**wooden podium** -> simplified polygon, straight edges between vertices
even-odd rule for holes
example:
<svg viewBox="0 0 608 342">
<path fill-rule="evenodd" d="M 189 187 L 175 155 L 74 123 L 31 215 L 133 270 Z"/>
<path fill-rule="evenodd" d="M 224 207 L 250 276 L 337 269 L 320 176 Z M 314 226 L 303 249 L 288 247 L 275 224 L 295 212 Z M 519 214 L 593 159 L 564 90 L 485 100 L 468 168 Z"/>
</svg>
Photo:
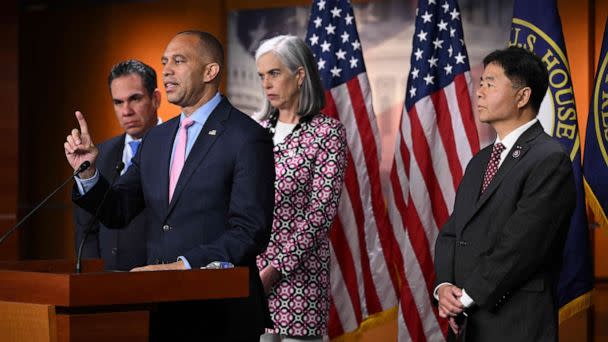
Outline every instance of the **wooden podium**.
<svg viewBox="0 0 608 342">
<path fill-rule="evenodd" d="M 78 274 L 73 273 L 75 266 L 73 261 L 65 260 L 0 262 L 0 341 L 148 341 L 150 311 L 158 303 L 165 302 L 247 297 L 248 293 L 248 268 L 240 267 L 231 269 L 145 272 L 104 272 L 102 260 L 84 260 L 82 269 L 84 273 Z"/>
</svg>

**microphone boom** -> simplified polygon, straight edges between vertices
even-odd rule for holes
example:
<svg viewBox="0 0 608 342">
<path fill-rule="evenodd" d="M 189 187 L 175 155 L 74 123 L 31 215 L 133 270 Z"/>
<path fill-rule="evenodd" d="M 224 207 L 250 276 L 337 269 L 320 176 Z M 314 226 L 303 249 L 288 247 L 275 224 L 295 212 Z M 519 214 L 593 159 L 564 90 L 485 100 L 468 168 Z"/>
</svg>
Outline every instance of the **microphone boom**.
<svg viewBox="0 0 608 342">
<path fill-rule="evenodd" d="M 0 245 L 7 238 L 19 227 L 34 213 L 54 195 L 61 189 L 71 180 L 80 173 L 85 170 L 89 168 L 91 164 L 89 161 L 85 161 L 80 165 L 78 169 L 74 171 L 70 177 L 69 177 L 59 186 L 50 194 L 44 199 L 26 215 L 16 224 L 4 234 L 0 238 Z"/>
<path fill-rule="evenodd" d="M 115 167 L 115 174 L 109 187 L 105 192 L 99 205 L 96 210 L 94 215 L 91 219 L 88 225 L 84 231 L 84 235 L 79 246 L 76 259 L 76 273 L 81 273 L 81 266 L 82 254 L 84 247 L 86 241 L 88 237 L 93 231 L 93 226 L 97 221 L 102 207 L 112 187 L 118 178 L 125 165 L 121 160 Z"/>
</svg>

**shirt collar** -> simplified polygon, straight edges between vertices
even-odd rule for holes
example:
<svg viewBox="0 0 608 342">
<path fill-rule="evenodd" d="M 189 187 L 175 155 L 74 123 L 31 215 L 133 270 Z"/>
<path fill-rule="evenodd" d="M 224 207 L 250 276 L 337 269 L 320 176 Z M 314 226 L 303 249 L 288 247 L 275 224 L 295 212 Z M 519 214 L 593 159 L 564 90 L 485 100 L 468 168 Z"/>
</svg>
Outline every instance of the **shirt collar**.
<svg viewBox="0 0 608 342">
<path fill-rule="evenodd" d="M 125 145 L 129 144 L 132 141 L 141 141 L 141 137 L 140 139 L 136 139 L 129 135 L 130 134 L 125 134 Z"/>
<path fill-rule="evenodd" d="M 210 115 L 220 102 L 223 99 L 218 91 L 213 98 L 198 108 L 188 117 L 196 123 L 203 125 L 206 121 Z M 183 111 L 180 116 L 180 122 L 187 117 Z"/>
<path fill-rule="evenodd" d="M 510 150 L 522 134 L 530 127 L 535 124 L 539 120 L 535 117 L 534 119 L 520 126 L 508 134 L 502 140 L 497 136 L 496 140 L 494 144 L 501 143 L 505 146 L 505 150 L 508 151 Z"/>
</svg>

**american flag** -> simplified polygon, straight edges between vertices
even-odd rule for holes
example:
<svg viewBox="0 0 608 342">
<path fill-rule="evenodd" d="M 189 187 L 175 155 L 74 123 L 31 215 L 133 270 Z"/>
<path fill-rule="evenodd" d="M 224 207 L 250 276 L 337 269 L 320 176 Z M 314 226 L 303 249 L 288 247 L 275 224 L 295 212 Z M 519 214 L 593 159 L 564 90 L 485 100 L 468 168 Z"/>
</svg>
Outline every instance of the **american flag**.
<svg viewBox="0 0 608 342">
<path fill-rule="evenodd" d="M 329 335 L 333 338 L 357 329 L 364 320 L 370 316 L 396 306 L 398 302 L 398 283 L 396 269 L 391 262 L 391 252 L 395 249 L 393 232 L 390 226 L 382 193 L 379 168 L 379 134 L 372 106 L 371 92 L 363 59 L 362 48 L 358 35 L 353 11 L 350 1 L 320 0 L 313 2 L 306 39 L 315 56 L 325 89 L 327 103 L 324 113 L 341 121 L 346 128 L 349 154 L 343 190 L 337 217 L 330 231 L 331 249 L 331 297 Z"/>
<path fill-rule="evenodd" d="M 388 212 L 399 247 L 400 254 L 394 256 L 398 263 L 406 265 L 399 269 L 401 280 L 399 317 L 399 341 L 439 341 L 445 339 L 446 321 L 439 318 L 436 307 L 432 305 L 435 275 L 433 262 L 435 241 L 440 229 L 447 219 L 453 207 L 456 190 L 468 162 L 479 149 L 479 141 L 471 105 L 472 87 L 468 57 L 464 41 L 460 11 L 455 0 L 420 0 L 418 4 L 410 69 L 407 83 L 405 104 L 398 131 L 394 162 L 391 170 L 388 200 Z"/>
</svg>

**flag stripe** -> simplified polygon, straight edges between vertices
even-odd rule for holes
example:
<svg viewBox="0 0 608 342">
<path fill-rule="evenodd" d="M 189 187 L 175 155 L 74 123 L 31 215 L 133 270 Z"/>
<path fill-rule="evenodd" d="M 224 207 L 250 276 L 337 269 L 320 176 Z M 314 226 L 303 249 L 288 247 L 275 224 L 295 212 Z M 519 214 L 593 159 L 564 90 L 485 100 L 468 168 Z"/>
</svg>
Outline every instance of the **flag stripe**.
<svg viewBox="0 0 608 342">
<path fill-rule="evenodd" d="M 456 97 L 458 102 L 462 122 L 465 128 L 468 145 L 470 146 L 471 156 L 479 151 L 480 147 L 477 129 L 472 109 L 471 97 L 467 95 L 472 89 L 470 78 L 470 72 L 466 72 L 466 73 L 458 75 L 454 78 L 455 92 L 462 95 Z"/>
<path fill-rule="evenodd" d="M 358 234 L 349 234 L 349 236 L 361 236 L 358 232 L 365 229 L 365 219 L 362 201 L 366 199 L 360 197 L 361 191 L 359 185 L 356 165 L 353 160 L 351 151 L 357 153 L 357 148 L 358 144 L 350 144 L 354 148 L 349 150 L 347 154 L 348 159 L 345 177 L 345 192 L 349 199 L 351 206 L 340 206 L 338 215 L 342 220 L 346 215 L 345 211 L 351 213 L 357 224 L 347 226 L 351 232 L 355 226 Z M 364 289 L 364 297 L 367 303 L 362 303 L 359 295 L 355 298 L 351 297 L 351 301 L 353 301 L 353 307 L 357 308 L 356 316 L 359 323 L 362 319 L 361 310 L 361 305 L 369 305 L 370 302 L 374 303 L 378 301 L 378 297 L 373 286 L 363 283 Z M 360 271 L 364 274 L 371 274 L 367 251 L 363 250 L 360 253 Z M 335 103 L 332 96 L 329 92 L 325 95 L 329 104 L 328 109 L 335 108 Z M 352 251 L 360 242 L 350 246 Z M 354 284 L 345 284 L 348 286 L 355 286 L 362 283 L 356 283 Z M 348 129 L 347 132 L 354 132 L 354 129 Z M 348 124 L 349 120 L 345 120 L 344 124 Z M 337 115 L 337 112 L 333 112 L 332 115 Z M 347 138 L 351 141 L 355 138 Z M 366 275 L 365 279 L 369 279 Z M 363 311 L 367 312 L 367 308 Z"/>
<path fill-rule="evenodd" d="M 398 235 L 403 259 L 408 260 L 408 264 L 400 270 L 406 270 L 405 274 L 401 273 L 404 280 L 402 284 L 401 291 L 400 316 L 403 316 L 408 330 L 406 335 L 400 332 L 401 337 L 408 336 L 414 341 L 422 341 L 429 340 L 433 341 L 442 339 L 442 335 L 437 320 L 433 317 L 435 314 L 432 309 L 431 303 L 426 286 L 418 286 L 425 283 L 424 276 L 426 272 L 422 271 L 418 265 L 416 256 L 419 252 L 410 244 L 410 237 L 407 236 L 403 225 L 398 223 L 410 214 L 404 207 L 404 200 L 392 202 L 397 207 L 389 207 L 390 216 L 396 216 L 392 221 L 396 230 L 404 233 Z M 402 189 L 398 180 L 397 167 L 394 166 L 391 171 L 392 190 L 397 192 L 390 198 L 403 199 Z M 431 274 L 433 273 L 431 264 Z M 416 311 L 411 309 L 416 307 Z"/>
<path fill-rule="evenodd" d="M 441 90 L 434 93 L 430 96 L 436 112 L 437 114 L 437 126 L 440 133 L 440 137 L 443 144 L 443 148 L 446 153 L 453 184 L 456 189 L 462 176 L 462 169 L 456 150 L 456 145 L 452 128 L 452 122 L 448 108 L 448 104 L 444 92 Z"/>
<path fill-rule="evenodd" d="M 365 195 L 361 196 L 358 194 L 367 194 L 371 193 L 370 180 L 366 177 L 359 177 L 359 175 L 364 175 L 368 174 L 364 163 L 361 162 L 355 163 L 351 155 L 363 155 L 362 148 L 361 137 L 358 133 L 359 129 L 351 127 L 356 123 L 354 119 L 355 115 L 350 110 L 348 105 L 344 104 L 339 107 L 344 108 L 340 116 L 341 120 L 347 128 L 347 132 L 350 150 L 349 157 L 349 164 L 356 167 L 348 167 L 345 185 L 347 191 L 354 200 L 352 210 L 356 213 L 357 221 L 357 236 L 363 230 L 363 234 L 373 237 L 377 235 L 376 231 L 375 216 L 371 213 L 367 213 L 372 205 L 370 202 L 370 197 Z M 382 311 L 376 286 L 370 286 L 365 283 L 365 303 L 361 303 L 366 307 L 366 312 L 376 313 Z M 340 87 L 326 94 L 326 98 L 330 99 L 331 103 L 335 106 L 335 98 L 340 99 L 340 102 L 348 102 L 349 97 L 344 94 L 343 89 Z M 361 255 L 365 260 L 361 260 L 364 265 L 369 268 L 364 268 L 364 272 L 370 274 L 368 252 L 367 248 L 362 248 Z M 365 243 L 366 239 L 361 239 L 360 243 Z M 362 205 L 365 200 L 366 206 Z M 367 222 L 363 222 L 367 218 Z"/>
<path fill-rule="evenodd" d="M 393 195 L 390 197 L 394 199 L 394 208 L 389 208 L 391 214 L 396 213 L 402 213 L 398 222 L 397 219 L 392 220 L 393 226 L 398 224 L 403 230 L 403 227 L 410 227 L 407 231 L 408 236 L 399 237 L 400 249 L 402 252 L 407 248 L 401 243 L 406 239 L 415 242 L 410 247 L 414 249 L 418 261 L 425 277 L 425 282 L 428 289 L 431 289 L 434 276 L 434 271 L 432 259 L 429 248 L 429 243 L 426 237 L 426 233 L 421 225 L 414 207 L 411 198 L 406 199 L 405 195 L 402 191 L 401 185 L 397 173 L 396 165 L 407 158 L 407 149 L 402 139 L 401 140 L 399 151 L 402 157 L 400 161 L 395 161 L 395 164 L 391 170 L 391 179 Z M 395 226 L 395 231 L 400 231 Z M 406 205 L 407 201 L 411 205 Z M 406 270 L 408 269 L 406 264 Z"/>
<path fill-rule="evenodd" d="M 376 292 L 372 278 L 371 273 L 370 263 L 366 246 L 363 210 L 360 200 L 358 196 L 359 192 L 359 187 L 356 181 L 357 177 L 355 168 L 350 168 L 349 172 L 350 176 L 345 185 L 349 195 L 348 201 L 351 197 L 357 199 L 349 205 L 343 205 L 341 212 L 341 217 L 345 213 L 353 213 L 357 220 L 356 225 L 350 224 L 349 227 L 356 227 L 356 234 L 349 234 L 357 239 L 357 243 L 350 245 L 351 250 L 355 253 L 360 261 L 360 271 L 362 274 L 363 281 L 359 280 L 359 287 L 363 286 L 363 293 L 359 293 L 367 301 L 361 305 L 365 304 L 364 312 L 367 313 L 370 307 L 375 309 L 380 307 L 380 301 Z M 352 163 L 352 157 L 349 153 L 349 159 Z"/>
<path fill-rule="evenodd" d="M 431 300 L 427 294 L 433 292 L 434 274 L 434 270 L 433 259 L 429 248 L 430 244 L 426 237 L 426 233 L 417 213 L 414 205 L 405 206 L 404 196 L 399 187 L 399 183 L 396 178 L 397 172 L 393 166 L 391 177 L 394 202 L 396 207 L 391 209 L 391 213 L 404 213 L 399 218 L 392 219 L 395 229 L 409 227 L 406 231 L 407 236 L 399 237 L 401 244 L 400 250 L 404 253 L 403 259 L 412 261 L 405 265 L 406 273 L 411 284 L 414 277 L 417 281 L 416 284 L 424 283 L 426 288 L 420 288 L 414 298 L 418 298 L 419 306 L 425 308 L 430 306 Z M 412 274 L 419 265 L 421 272 L 415 277 Z M 433 315 L 439 320 L 438 313 L 435 309 Z M 413 250 L 413 255 L 407 256 L 408 252 Z M 411 205 L 413 202 L 411 196 L 408 201 Z M 426 329 L 431 331 L 434 329 Z"/>
<path fill-rule="evenodd" d="M 410 288 L 408 278 L 405 273 L 406 268 L 403 264 L 403 257 L 401 253 L 397 253 L 399 257 L 395 256 L 395 260 L 400 260 L 401 262 L 397 263 L 402 281 L 400 296 L 401 303 L 400 307 L 401 311 L 399 315 L 403 317 L 409 331 L 406 335 L 414 341 L 424 341 L 423 337 L 425 336 L 423 332 L 422 322 L 418 310 L 412 310 L 411 308 L 417 307 Z M 395 201 L 389 204 L 394 204 L 394 207 L 389 207 L 389 214 L 402 217 L 392 220 L 395 231 L 404 233 L 396 233 L 397 238 L 400 243 L 398 251 L 404 251 L 405 246 L 403 246 L 404 242 L 408 239 L 403 228 L 399 230 L 397 222 L 403 218 L 399 213 L 406 213 L 406 205 L 404 201 L 404 197 L 401 191 L 402 187 L 399 178 L 397 169 L 394 165 L 391 170 L 390 179 L 392 183 L 392 189 L 394 192 L 394 197 Z"/>
<path fill-rule="evenodd" d="M 330 233 L 331 243 L 337 257 L 336 260 L 340 268 L 341 272 L 354 312 L 356 320 L 358 323 L 362 321 L 361 309 L 359 305 L 360 301 L 357 285 L 358 284 L 354 260 L 346 237 L 341 223 L 340 218 L 336 218 L 333 224 L 333 228 Z"/>
<path fill-rule="evenodd" d="M 379 155 L 375 145 L 371 145 L 362 144 L 363 148 L 368 150 L 364 154 L 371 188 L 372 206 L 382 249 L 385 254 L 385 259 L 390 260 L 390 256 L 386 256 L 391 249 L 391 243 L 395 239 L 389 222 L 381 187 L 379 165 Z M 358 130 L 362 137 L 362 141 L 375 141 L 372 131 L 377 132 L 377 129 L 372 129 L 370 115 L 363 97 L 362 90 L 359 80 L 360 76 L 347 82 L 348 87 L 353 109 L 358 126 Z M 397 276 L 394 268 L 389 267 L 388 271 L 393 284 L 395 293 L 399 292 Z"/>
<path fill-rule="evenodd" d="M 345 179 L 345 189 L 352 201 L 352 209 L 357 219 L 357 231 L 364 230 L 367 240 L 381 240 L 378 235 L 375 216 L 369 209 L 375 207 L 369 194 L 373 193 L 372 187 L 373 179 L 359 175 L 369 175 L 364 157 L 357 161 L 353 159 L 352 155 L 365 156 L 365 148 L 370 146 L 363 144 L 361 131 L 357 125 L 357 117 L 354 112 L 350 94 L 346 93 L 343 85 L 326 92 L 327 105 L 324 111 L 327 115 L 337 118 L 344 124 L 347 130 L 347 137 L 349 148 L 349 159 Z M 382 311 L 396 303 L 395 282 L 390 279 L 377 279 L 382 277 L 375 276 L 372 286 L 365 283 L 370 276 L 364 275 L 364 301 L 356 303 L 359 299 L 354 297 L 350 298 L 352 309 L 357 308 L 353 314 L 357 321 L 356 325 L 352 325 L 345 332 L 352 330 L 360 324 L 362 317 Z M 362 248 L 361 255 L 361 269 L 364 274 L 370 274 L 370 264 L 368 255 L 377 255 L 378 251 L 372 251 Z M 382 268 L 390 274 L 394 268 L 386 266 L 390 264 L 387 256 L 384 258 L 378 258 L 377 262 L 386 265 Z M 389 304 L 381 305 L 378 293 L 384 293 Z M 338 217 L 343 217 L 344 208 L 339 209 Z M 387 293 L 387 287 L 393 287 L 393 293 Z M 381 254 L 386 255 L 387 249 L 383 249 Z M 363 224 L 359 223 L 362 218 L 365 222 Z M 356 227 L 349 227 L 350 232 Z M 353 281 L 350 277 L 346 282 Z M 376 271 L 371 273 L 376 276 Z M 338 315 L 347 314 L 342 312 Z M 362 203 L 367 203 L 366 207 Z M 362 316 L 358 316 L 360 311 Z M 358 241 L 362 244 L 363 240 Z"/>
<path fill-rule="evenodd" d="M 405 279 L 401 288 L 400 307 L 400 313 L 404 318 L 409 335 L 412 341 L 423 341 L 427 340 L 425 336 L 423 327 L 422 326 L 422 322 L 420 318 L 417 310 L 413 310 L 413 308 L 416 308 L 416 304 L 414 300 L 408 284 Z"/>
<path fill-rule="evenodd" d="M 433 167 L 433 171 L 441 191 L 438 196 L 442 197 L 448 210 L 451 209 L 448 200 L 455 197 L 454 186 L 452 180 L 453 179 L 449 165 L 447 151 L 445 150 L 441 141 L 439 129 L 437 126 L 437 113 L 433 104 L 429 96 L 422 99 L 415 105 L 417 117 L 422 126 L 422 132 L 425 136 L 427 145 L 430 150 L 429 158 Z M 410 140 L 406 140 L 406 144 L 411 148 Z M 440 221 L 438 221 L 437 226 L 441 226 Z"/>
<path fill-rule="evenodd" d="M 425 184 L 422 171 L 416 161 L 412 160 L 410 164 L 409 175 L 409 191 L 407 200 L 408 204 L 408 208 L 412 207 L 417 219 L 415 222 L 421 222 L 421 224 L 410 227 L 408 226 L 410 218 L 406 216 L 405 221 L 407 229 L 413 229 L 420 228 L 419 233 L 424 234 L 429 242 L 428 248 L 430 256 L 434 256 L 434 243 L 439 231 L 439 227 L 434 218 L 431 208 L 431 202 L 430 191 Z M 402 138 L 406 146 L 412 146 L 411 125 L 407 116 L 403 116 L 403 123 L 401 127 L 402 131 Z"/>
<path fill-rule="evenodd" d="M 430 244 L 426 236 L 424 229 L 414 205 L 410 205 L 405 208 L 405 218 L 404 226 L 409 228 L 407 231 L 410 242 L 416 254 L 417 260 L 425 276 L 424 278 L 428 291 L 433 293 L 434 271 L 433 259 L 429 249 Z M 410 203 L 412 203 L 411 196 L 410 198 Z"/>
<path fill-rule="evenodd" d="M 421 123 L 418 118 L 418 114 L 415 107 L 410 110 L 409 115 L 411 125 L 412 137 L 412 147 L 414 154 L 415 160 L 422 172 L 422 176 L 425 184 L 431 197 L 431 208 L 436 222 L 445 222 L 448 216 L 448 210 L 443 199 L 441 185 L 435 174 L 431 158 L 432 155 Z"/>
<path fill-rule="evenodd" d="M 329 317 L 328 332 L 329 336 L 341 336 L 344 332 L 341 321 L 341 318 L 335 305 L 334 300 L 331 300 L 330 303 Z M 338 297 L 332 294 L 332 299 L 333 299 Z M 334 273 L 334 271 L 331 272 Z"/>
<path fill-rule="evenodd" d="M 362 193 L 367 197 L 367 205 L 363 207 L 366 213 L 366 232 L 368 239 L 377 237 L 380 242 L 381 251 L 370 251 L 371 255 L 384 254 L 385 263 L 390 265 L 390 257 L 389 253 L 392 239 L 394 240 L 388 219 L 380 185 L 378 155 L 376 148 L 373 143 L 372 135 L 367 133 L 373 131 L 363 100 L 358 80 L 354 78 L 346 83 L 331 90 L 331 96 L 337 107 L 343 109 L 339 111 L 340 119 L 347 127 L 349 145 L 353 155 L 362 157 L 355 161 L 358 175 L 367 175 L 358 178 Z M 397 277 L 395 269 L 389 266 L 388 270 L 392 283 L 394 293 L 398 293 Z M 379 312 L 381 308 L 369 306 L 369 313 Z M 353 132 L 352 136 L 348 132 Z"/>
<path fill-rule="evenodd" d="M 357 283 L 353 285 L 357 286 L 358 297 L 350 301 L 354 301 L 353 306 L 358 306 L 362 314 L 362 317 L 367 315 L 367 309 L 364 302 L 363 304 L 360 298 L 366 298 L 367 295 L 377 297 L 374 286 L 373 281 L 371 281 L 371 273 L 367 251 L 360 248 L 362 238 L 360 233 L 356 234 L 350 234 L 346 235 L 349 248 L 353 258 L 352 262 L 359 267 L 355 267 Z M 357 227 L 357 231 L 364 231 L 363 225 L 356 223 L 355 214 L 358 213 L 350 199 L 351 195 L 348 192 L 342 195 L 339 206 L 340 215 L 339 216 L 341 223 L 340 229 L 342 229 L 345 235 L 348 230 L 344 227 Z"/>
<path fill-rule="evenodd" d="M 425 335 L 429 336 L 437 333 L 441 336 L 441 330 L 438 326 L 438 311 L 432 307 L 431 300 L 427 293 L 432 293 L 432 287 L 434 280 L 434 272 L 432 258 L 429 249 L 429 245 L 426 235 L 413 205 L 407 206 L 402 189 L 406 189 L 400 180 L 398 169 L 406 168 L 400 161 L 409 159 L 408 151 L 403 140 L 398 138 L 399 143 L 396 154 L 402 157 L 396 159 L 391 171 L 391 181 L 393 194 L 389 197 L 395 200 L 389 203 L 395 206 L 389 207 L 389 213 L 395 217 L 391 219 L 396 232 L 404 231 L 407 235 L 399 234 L 397 239 L 400 243 L 400 249 L 404 254 L 402 258 L 410 261 L 404 268 L 407 274 L 401 276 L 411 284 L 425 284 L 427 285 L 414 291 L 414 300 L 419 313 L 425 317 Z M 404 227 L 409 227 L 406 233 Z M 408 203 L 412 203 L 410 198 Z"/>
<path fill-rule="evenodd" d="M 330 246 L 331 260 L 331 267 L 330 278 L 331 288 L 330 311 L 328 326 L 328 332 L 330 336 L 338 336 L 344 333 L 347 328 L 359 325 L 355 316 L 355 311 L 349 296 L 344 294 L 345 292 L 343 288 L 345 281 L 342 275 L 341 269 L 337 263 L 338 256 L 335 253 L 333 242 Z"/>
<path fill-rule="evenodd" d="M 472 156 L 471 148 L 468 143 L 468 139 L 466 129 L 461 119 L 462 115 L 460 109 L 460 105 L 458 97 L 458 93 L 456 93 L 455 81 L 446 86 L 444 89 L 448 105 L 448 109 L 452 119 L 452 127 L 454 134 L 455 142 L 455 146 L 462 171 L 465 169 L 468 162 Z M 448 198 L 445 198 L 448 204 L 448 208 L 451 208 L 452 201 Z"/>
</svg>

